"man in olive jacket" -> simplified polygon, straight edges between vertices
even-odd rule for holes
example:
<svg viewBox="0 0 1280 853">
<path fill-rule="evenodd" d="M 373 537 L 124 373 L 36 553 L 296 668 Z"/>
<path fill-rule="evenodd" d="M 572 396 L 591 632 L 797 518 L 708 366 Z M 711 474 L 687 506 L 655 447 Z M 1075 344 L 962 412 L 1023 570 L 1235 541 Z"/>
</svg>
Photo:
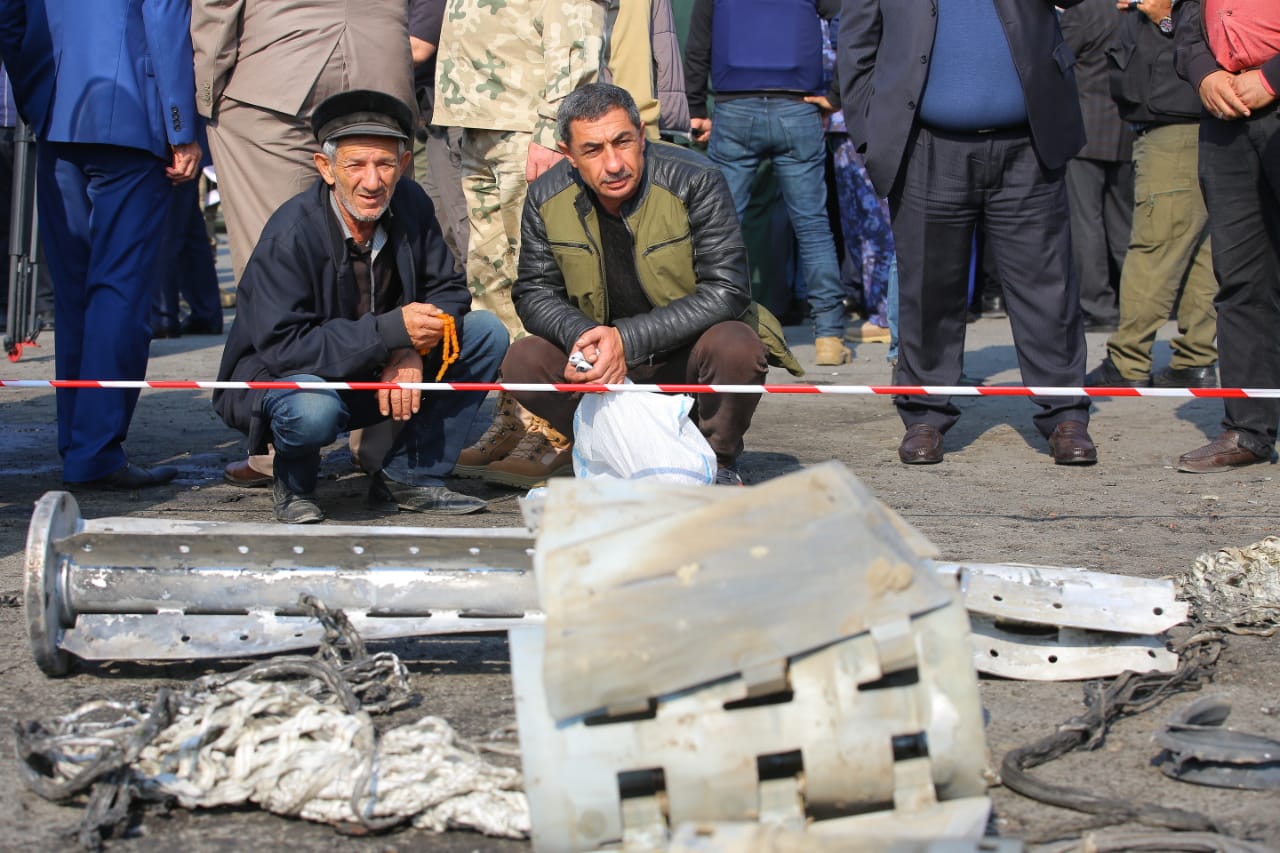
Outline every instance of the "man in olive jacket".
<svg viewBox="0 0 1280 853">
<path fill-rule="evenodd" d="M 786 346 L 776 319 L 751 301 L 745 250 L 731 195 L 723 177 L 711 161 L 677 146 L 647 142 L 635 102 L 625 90 L 608 84 L 589 84 L 568 95 L 558 111 L 559 146 L 566 157 L 531 186 L 524 208 L 519 272 L 513 295 L 516 310 L 529 336 L 513 344 L 501 371 L 507 382 L 621 383 L 629 377 L 638 382 L 760 384 L 771 362 L 802 373 Z M 717 483 L 740 483 L 735 466 L 760 395 L 698 394 L 695 420 L 718 458 Z M 514 392 L 517 401 L 568 435 L 580 394 Z M 590 367 L 582 371 L 567 359 L 580 352 Z"/>
</svg>

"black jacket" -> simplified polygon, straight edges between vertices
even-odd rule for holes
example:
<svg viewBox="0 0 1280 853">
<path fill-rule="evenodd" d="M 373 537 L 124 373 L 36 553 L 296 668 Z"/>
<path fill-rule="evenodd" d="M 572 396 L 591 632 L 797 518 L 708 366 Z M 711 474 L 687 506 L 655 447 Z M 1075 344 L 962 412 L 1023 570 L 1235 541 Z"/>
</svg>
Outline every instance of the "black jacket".
<svg viewBox="0 0 1280 853">
<path fill-rule="evenodd" d="M 880 196 L 887 196 L 905 160 L 927 76 L 937 21 L 937 0 L 843 0 L 840 17 L 838 60 L 841 97 L 848 132 L 857 149 L 864 153 L 867 170 Z M 1060 168 L 1083 147 L 1085 136 L 1073 72 L 1074 56 L 1062 37 L 1052 0 L 994 0 L 1022 86 L 1033 144 L 1041 162 L 1050 169 Z M 1057 6 L 1070 7 L 1081 0 L 1058 0 Z"/>
<path fill-rule="evenodd" d="M 393 350 L 411 345 L 399 310 L 356 317 L 355 302 L 357 292 L 345 239 L 333 208 L 330 188 L 318 178 L 314 185 L 282 205 L 269 219 L 246 266 L 237 291 L 237 315 L 228 336 L 218 374 L 218 380 L 273 380 L 297 374 L 314 374 L 331 381 L 377 381 Z M 460 319 L 470 308 L 471 296 L 442 237 L 431 203 L 419 185 L 408 179 L 400 179 L 383 222 L 389 239 L 381 251 L 392 253 L 402 287 L 402 303 L 429 302 L 445 313 Z M 213 407 L 227 424 L 248 434 L 250 453 L 262 453 L 269 438 L 260 410 L 263 390 L 218 390 L 213 395 Z"/>
<path fill-rule="evenodd" d="M 1136 11 L 1124 13 L 1116 38 L 1106 51 L 1111 62 L 1110 81 L 1111 93 L 1124 120 L 1134 123 L 1166 124 L 1198 122 L 1202 110 L 1201 102 L 1194 88 L 1177 75 L 1174 64 L 1175 44 L 1172 34 L 1165 34 L 1146 15 Z"/>
</svg>

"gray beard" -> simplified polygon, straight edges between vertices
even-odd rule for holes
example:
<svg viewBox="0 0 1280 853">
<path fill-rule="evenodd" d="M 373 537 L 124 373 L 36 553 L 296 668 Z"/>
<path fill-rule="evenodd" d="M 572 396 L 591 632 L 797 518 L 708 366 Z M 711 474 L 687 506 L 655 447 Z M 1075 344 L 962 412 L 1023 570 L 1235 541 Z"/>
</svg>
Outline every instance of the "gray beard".
<svg viewBox="0 0 1280 853">
<path fill-rule="evenodd" d="M 379 209 L 376 214 L 363 214 L 358 212 L 350 199 L 340 192 L 335 192 L 337 197 L 344 210 L 354 219 L 359 222 L 368 223 L 377 222 L 385 212 L 389 204 L 389 198 Z"/>
</svg>

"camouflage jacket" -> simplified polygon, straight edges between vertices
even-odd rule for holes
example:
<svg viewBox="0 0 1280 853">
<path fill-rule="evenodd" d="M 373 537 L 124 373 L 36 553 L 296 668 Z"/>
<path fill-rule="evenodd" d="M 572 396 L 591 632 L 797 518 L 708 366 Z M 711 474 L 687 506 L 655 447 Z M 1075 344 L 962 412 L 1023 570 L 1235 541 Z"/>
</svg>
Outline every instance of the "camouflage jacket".
<svg viewBox="0 0 1280 853">
<path fill-rule="evenodd" d="M 536 143 L 552 149 L 556 146 L 555 117 L 560 101 L 573 90 L 597 78 L 602 57 L 605 4 L 602 0 L 448 0 L 438 50 L 434 124 L 448 126 L 532 132 Z"/>
</svg>

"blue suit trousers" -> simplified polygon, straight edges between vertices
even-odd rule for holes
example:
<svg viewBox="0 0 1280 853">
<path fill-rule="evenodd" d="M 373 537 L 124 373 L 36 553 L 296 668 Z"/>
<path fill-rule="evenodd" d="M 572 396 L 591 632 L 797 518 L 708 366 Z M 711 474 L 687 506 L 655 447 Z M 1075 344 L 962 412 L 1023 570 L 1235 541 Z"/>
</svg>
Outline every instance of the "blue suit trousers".
<svg viewBox="0 0 1280 853">
<path fill-rule="evenodd" d="M 56 378 L 74 380 L 145 379 L 151 333 L 148 320 L 154 288 L 153 273 L 161 249 L 170 188 L 161 159 L 144 150 L 110 145 L 44 142 L 38 148 L 38 182 L 40 229 L 55 289 Z M 138 390 L 58 389 L 57 394 L 58 445 L 63 461 L 63 480 L 71 484 L 104 478 L 128 464 L 123 445 L 138 397 Z"/>
</svg>

